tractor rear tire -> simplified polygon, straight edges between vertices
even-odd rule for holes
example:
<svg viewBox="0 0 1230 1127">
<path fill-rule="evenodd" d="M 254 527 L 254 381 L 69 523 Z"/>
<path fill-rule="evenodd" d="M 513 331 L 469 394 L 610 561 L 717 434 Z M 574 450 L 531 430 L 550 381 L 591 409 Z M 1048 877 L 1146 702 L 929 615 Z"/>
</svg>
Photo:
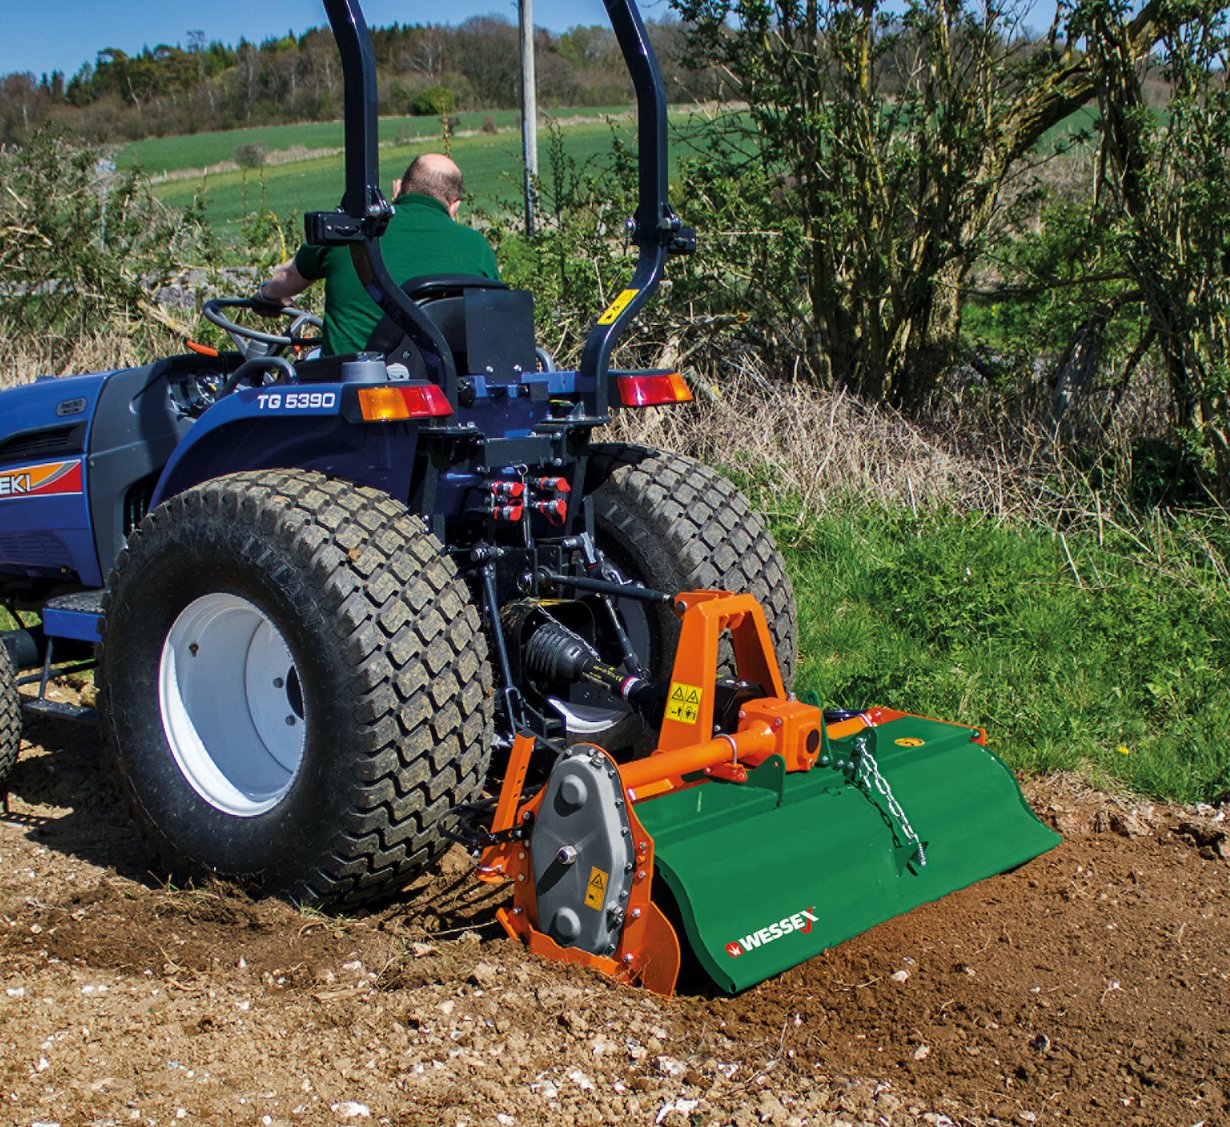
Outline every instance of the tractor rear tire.
<svg viewBox="0 0 1230 1127">
<path fill-rule="evenodd" d="M 791 584 L 770 531 L 735 486 L 709 467 L 685 456 L 630 444 L 594 444 L 587 476 L 592 498 L 598 545 L 627 578 L 671 594 L 694 589 L 720 589 L 752 594 L 763 606 L 785 686 L 791 688 L 797 656 L 796 608 Z M 679 620 L 670 608 L 621 600 L 621 609 L 629 621 L 630 635 L 652 679 L 663 680 L 670 676 L 679 634 Z M 624 722 L 616 731 L 591 737 L 608 747 L 627 742 L 633 726 Z M 734 673 L 728 642 L 723 647 L 722 676 Z"/>
<path fill-rule="evenodd" d="M 22 725 L 22 712 L 15 671 L 6 647 L 0 643 L 0 789 L 4 785 L 16 763 L 20 748 Z"/>
<path fill-rule="evenodd" d="M 478 797 L 489 765 L 492 723 L 491 674 L 477 611 L 442 546 L 404 506 L 378 491 L 305 471 L 263 471 L 218 478 L 171 498 L 147 516 L 129 538 L 108 581 L 101 669 L 103 726 L 128 802 L 151 845 L 172 873 L 212 872 L 257 891 L 329 908 L 353 908 L 393 895 L 437 858 L 448 844 L 440 825 L 453 809 Z"/>
</svg>

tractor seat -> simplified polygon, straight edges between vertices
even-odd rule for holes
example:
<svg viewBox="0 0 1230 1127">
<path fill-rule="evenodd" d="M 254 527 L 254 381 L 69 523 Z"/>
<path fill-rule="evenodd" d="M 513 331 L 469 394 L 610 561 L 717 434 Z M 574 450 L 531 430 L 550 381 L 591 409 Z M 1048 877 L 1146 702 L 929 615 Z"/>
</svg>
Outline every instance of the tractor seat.
<svg viewBox="0 0 1230 1127">
<path fill-rule="evenodd" d="M 458 275 L 429 275 L 409 279 L 401 288 L 437 327 L 452 353 L 458 374 L 485 374 L 500 378 L 512 378 L 515 369 L 537 371 L 538 359 L 535 348 L 533 296 L 527 291 L 509 289 L 503 282 L 480 276 Z M 388 314 L 373 329 L 363 351 L 383 354 L 389 364 L 403 363 L 413 377 L 427 378 L 429 374 L 419 349 Z"/>
</svg>

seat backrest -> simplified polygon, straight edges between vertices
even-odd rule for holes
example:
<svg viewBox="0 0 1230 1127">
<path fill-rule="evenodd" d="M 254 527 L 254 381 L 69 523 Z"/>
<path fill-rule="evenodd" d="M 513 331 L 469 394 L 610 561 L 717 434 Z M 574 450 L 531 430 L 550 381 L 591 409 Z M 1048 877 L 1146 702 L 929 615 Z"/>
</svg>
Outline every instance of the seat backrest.
<svg viewBox="0 0 1230 1127">
<path fill-rule="evenodd" d="M 458 374 L 490 374 L 497 378 L 513 376 L 515 370 L 536 371 L 533 298 L 528 291 L 510 290 L 504 283 L 480 276 L 442 275 L 413 278 L 403 285 L 404 292 L 420 306 L 440 331 L 453 356 Z M 423 377 L 427 372 L 420 351 L 388 315 L 373 329 L 364 351 L 382 353 L 389 363 L 404 363 L 413 376 Z"/>
</svg>

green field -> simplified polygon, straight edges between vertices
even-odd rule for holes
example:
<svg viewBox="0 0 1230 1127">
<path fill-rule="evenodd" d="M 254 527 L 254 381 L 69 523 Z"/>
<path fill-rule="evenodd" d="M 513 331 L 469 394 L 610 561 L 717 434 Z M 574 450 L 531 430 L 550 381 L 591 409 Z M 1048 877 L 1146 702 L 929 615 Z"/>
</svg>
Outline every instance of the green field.
<svg viewBox="0 0 1230 1127">
<path fill-rule="evenodd" d="M 232 161 L 239 146 L 259 143 L 275 154 L 296 150 L 335 150 L 332 155 L 302 160 L 272 160 L 261 168 L 176 177 L 156 185 L 156 195 L 171 206 L 188 207 L 198 196 L 204 200 L 206 216 L 223 238 L 234 240 L 243 217 L 264 209 L 284 220 L 307 211 L 333 209 L 343 191 L 343 126 L 341 121 L 264 127 L 150 139 L 128 145 L 116 159 L 122 167 L 138 166 L 153 177 L 189 172 Z M 451 150 L 464 171 L 472 203 L 488 210 L 519 206 L 521 165 L 517 110 L 459 113 Z M 627 145 L 635 145 L 635 130 L 626 106 L 554 110 L 551 120 L 585 119 L 559 127 L 567 156 L 583 165 L 609 158 L 612 126 Z M 380 119 L 381 178 L 386 191 L 414 155 L 442 148 L 439 120 L 431 117 L 389 117 Z M 671 165 L 673 175 L 679 158 L 693 149 L 687 142 L 712 126 L 682 108 L 672 111 Z M 1088 127 L 1095 111 L 1085 108 L 1052 129 L 1042 145 L 1049 148 L 1062 136 Z M 540 161 L 545 190 L 550 190 L 546 129 L 539 129 Z M 481 132 L 488 118 L 500 132 Z"/>
<path fill-rule="evenodd" d="M 156 196 L 174 207 L 188 207 L 198 195 L 203 199 L 207 218 L 224 238 L 235 238 L 242 217 L 265 208 L 282 219 L 313 210 L 327 210 L 336 207 L 343 193 L 344 172 L 341 154 L 331 156 L 264 166 L 258 169 L 226 172 L 166 181 L 155 187 Z M 451 152 L 462 168 L 473 204 L 491 210 L 521 206 L 521 161 L 519 132 L 454 137 Z M 600 121 L 571 124 L 561 128 L 564 152 L 581 166 L 609 158 L 613 128 L 626 144 L 635 145 L 634 123 L 621 119 L 610 124 Z M 416 154 L 441 149 L 439 132 L 417 143 L 381 145 L 381 179 L 386 192 Z M 546 132 L 540 131 L 540 169 L 547 192 L 551 189 Z M 686 121 L 675 127 L 679 135 L 707 127 Z M 672 164 L 687 148 L 678 143 L 672 147 Z M 240 133 L 220 134 L 234 142 Z"/>
<path fill-rule="evenodd" d="M 259 127 L 146 139 L 129 144 L 116 157 L 117 164 L 123 168 L 140 167 L 152 177 L 186 169 L 202 169 L 233 160 L 238 147 L 250 144 L 263 145 L 272 153 L 295 149 L 340 149 L 343 144 L 343 123 L 339 120 Z M 395 145 L 406 139 L 418 138 L 429 140 L 440 136 L 440 122 L 436 117 L 381 117 L 378 130 L 381 146 Z M 457 113 L 455 131 L 459 133 L 478 132 L 489 118 L 498 129 L 515 129 L 521 117 L 516 109 Z M 578 115 L 598 120 L 603 116 L 627 113 L 629 106 L 553 110 L 550 116 L 561 120 Z"/>
</svg>

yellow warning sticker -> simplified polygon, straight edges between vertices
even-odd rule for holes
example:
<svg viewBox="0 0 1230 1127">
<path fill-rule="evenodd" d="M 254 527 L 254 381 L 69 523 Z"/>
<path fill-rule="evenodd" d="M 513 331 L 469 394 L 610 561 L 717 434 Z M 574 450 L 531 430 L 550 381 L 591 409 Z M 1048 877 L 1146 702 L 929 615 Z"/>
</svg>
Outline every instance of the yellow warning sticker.
<svg viewBox="0 0 1230 1127">
<path fill-rule="evenodd" d="M 604 312 L 598 320 L 598 325 L 608 325 L 614 323 L 617 318 L 640 293 L 640 289 L 624 289 Z"/>
<path fill-rule="evenodd" d="M 587 906 L 600 911 L 604 906 L 609 874 L 596 867 L 592 867 L 584 901 Z"/>
<path fill-rule="evenodd" d="M 679 682 L 672 682 L 665 714 L 666 718 L 685 723 L 694 724 L 698 721 L 703 692 L 701 687 L 694 686 Z"/>
<path fill-rule="evenodd" d="M 911 748 L 923 746 L 926 741 L 920 738 L 914 737 L 903 737 L 895 740 L 894 743 L 898 746 Z"/>
</svg>

